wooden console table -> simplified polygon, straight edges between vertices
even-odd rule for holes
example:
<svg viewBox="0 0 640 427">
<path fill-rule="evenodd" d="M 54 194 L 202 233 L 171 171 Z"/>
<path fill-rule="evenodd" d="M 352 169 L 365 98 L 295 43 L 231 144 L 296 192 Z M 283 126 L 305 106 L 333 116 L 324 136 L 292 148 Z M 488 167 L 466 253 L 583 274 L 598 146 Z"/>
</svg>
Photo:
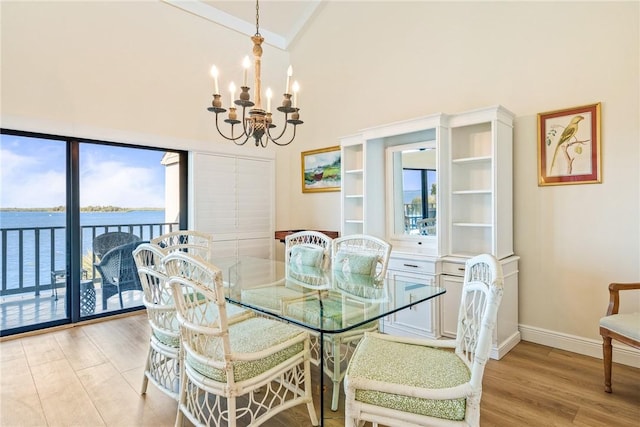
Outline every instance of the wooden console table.
<svg viewBox="0 0 640 427">
<path fill-rule="evenodd" d="M 339 237 L 339 232 L 335 231 L 313 230 L 305 230 L 299 229 L 301 230 L 285 230 L 275 231 L 275 239 L 276 239 L 283 243 L 285 242 L 286 236 L 295 233 L 302 231 L 317 231 L 324 234 L 333 239 Z"/>
</svg>

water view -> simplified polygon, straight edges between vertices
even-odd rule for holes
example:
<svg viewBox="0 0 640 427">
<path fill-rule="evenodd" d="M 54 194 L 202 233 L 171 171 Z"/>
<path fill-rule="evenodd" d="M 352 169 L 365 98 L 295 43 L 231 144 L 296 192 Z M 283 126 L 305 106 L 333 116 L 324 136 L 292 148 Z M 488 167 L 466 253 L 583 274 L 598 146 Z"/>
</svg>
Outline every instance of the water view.
<svg viewBox="0 0 640 427">
<path fill-rule="evenodd" d="M 7 289 L 17 288 L 20 275 L 20 265 L 22 265 L 23 286 L 34 286 L 36 281 L 36 265 L 40 266 L 40 283 L 49 283 L 53 256 L 54 270 L 64 270 L 66 262 L 65 257 L 65 249 L 66 236 L 65 232 L 66 214 L 62 212 L 32 211 L 12 211 L 0 211 L 0 227 L 3 243 L 0 247 L 0 257 L 6 267 L 2 281 L 7 284 Z M 92 251 L 93 233 L 102 234 L 105 230 L 104 226 L 158 224 L 165 222 L 165 210 L 133 210 L 114 212 L 81 212 L 82 238 L 82 255 L 90 257 Z M 134 232 L 143 240 L 149 240 L 152 234 L 149 227 L 135 227 Z M 115 231 L 118 227 L 109 227 L 109 231 Z M 2 253 L 5 247 L 7 254 Z M 17 248 L 23 248 L 21 253 Z M 161 234 L 156 230 L 155 235 Z M 39 256 L 39 262 L 35 259 Z"/>
</svg>

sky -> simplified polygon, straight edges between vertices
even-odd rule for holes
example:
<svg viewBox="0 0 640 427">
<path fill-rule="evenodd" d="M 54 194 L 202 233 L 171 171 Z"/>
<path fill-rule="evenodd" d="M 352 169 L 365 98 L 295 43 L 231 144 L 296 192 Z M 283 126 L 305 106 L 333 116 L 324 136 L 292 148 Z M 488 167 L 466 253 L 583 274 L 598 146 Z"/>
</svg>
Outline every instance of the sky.
<svg viewBox="0 0 640 427">
<path fill-rule="evenodd" d="M 109 205 L 128 208 L 136 208 L 147 207 L 164 208 L 165 167 L 160 164 L 164 151 L 158 151 L 84 143 L 80 143 L 80 206 L 104 206 Z M 0 139 L 0 208 L 44 208 L 65 205 L 65 184 L 66 180 L 65 163 L 66 142 L 61 141 L 1 134 Z"/>
</svg>

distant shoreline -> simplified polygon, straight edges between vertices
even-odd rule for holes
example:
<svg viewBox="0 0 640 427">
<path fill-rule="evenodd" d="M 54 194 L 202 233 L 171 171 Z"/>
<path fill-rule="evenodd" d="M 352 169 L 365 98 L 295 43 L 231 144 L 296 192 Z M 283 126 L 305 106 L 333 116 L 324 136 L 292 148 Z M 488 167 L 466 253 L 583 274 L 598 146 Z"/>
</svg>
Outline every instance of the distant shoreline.
<svg viewBox="0 0 640 427">
<path fill-rule="evenodd" d="M 80 208 L 80 212 L 120 212 L 143 211 L 161 211 L 165 208 L 151 208 L 147 207 L 139 208 L 125 208 L 109 206 L 89 206 Z M 45 212 L 62 213 L 67 210 L 63 207 L 50 207 L 48 208 L 0 208 L 0 212 Z"/>
</svg>

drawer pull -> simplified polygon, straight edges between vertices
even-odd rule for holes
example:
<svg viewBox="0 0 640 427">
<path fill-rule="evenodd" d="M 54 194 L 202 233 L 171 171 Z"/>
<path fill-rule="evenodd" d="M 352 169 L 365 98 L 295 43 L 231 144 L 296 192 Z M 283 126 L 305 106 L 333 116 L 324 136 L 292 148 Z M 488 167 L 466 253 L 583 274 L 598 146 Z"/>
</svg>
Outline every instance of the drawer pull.
<svg viewBox="0 0 640 427">
<path fill-rule="evenodd" d="M 403 265 L 406 267 L 418 268 L 419 266 L 414 264 L 410 264 L 404 263 Z"/>
<path fill-rule="evenodd" d="M 458 269 L 459 271 L 463 271 L 464 272 L 465 271 L 465 267 L 459 267 Z"/>
</svg>

